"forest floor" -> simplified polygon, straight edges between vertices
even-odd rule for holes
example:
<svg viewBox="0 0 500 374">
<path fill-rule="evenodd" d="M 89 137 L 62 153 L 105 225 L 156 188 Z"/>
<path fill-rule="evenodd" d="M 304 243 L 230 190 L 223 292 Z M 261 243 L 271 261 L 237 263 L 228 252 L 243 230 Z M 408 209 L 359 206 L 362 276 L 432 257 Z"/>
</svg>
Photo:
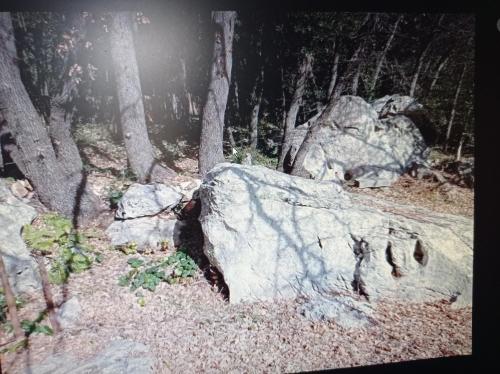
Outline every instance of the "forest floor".
<svg viewBox="0 0 500 374">
<path fill-rule="evenodd" d="M 76 295 L 82 308 L 78 323 L 55 336 L 30 335 L 28 349 L 4 355 L 1 368 L 8 373 L 24 372 L 22 368 L 33 367 L 56 353 L 68 353 L 79 359 L 86 359 L 107 347 L 112 340 L 127 339 L 142 343 L 148 346 L 154 359 L 154 373 L 213 372 L 296 372 L 404 361 L 447 356 L 468 355 L 472 353 L 472 308 L 453 309 L 447 301 L 421 304 L 405 303 L 388 300 L 375 305 L 376 325 L 354 329 L 344 328 L 333 321 L 311 322 L 297 313 L 295 301 L 286 302 L 231 305 L 218 284 L 213 284 L 200 269 L 195 276 L 178 284 L 161 283 L 155 292 L 143 291 L 145 304 L 141 306 L 136 295 L 127 288 L 118 286 L 118 278 L 129 270 L 127 260 L 131 257 L 112 249 L 101 228 L 94 227 L 101 234 L 91 239 L 92 245 L 103 254 L 103 260 L 84 273 L 72 275 L 65 286 L 52 286 L 57 305 Z M 425 207 L 435 211 L 472 217 L 474 194 L 469 188 L 452 187 L 453 192 L 439 190 L 436 183 L 415 180 L 404 175 L 394 186 L 383 189 L 350 190 L 352 192 L 373 195 L 383 199 Z M 105 201 L 110 190 L 131 183 L 120 171 L 126 169 L 126 156 L 123 148 L 108 141 L 105 136 L 86 137 L 81 145 L 88 167 L 90 185 Z M 20 311 L 21 318 L 34 318 L 45 307 L 42 294 L 34 296 Z M 196 158 L 182 157 L 174 163 L 182 171 L 178 179 L 196 177 Z M 157 253 L 146 256 L 153 258 L 166 255 Z"/>
</svg>

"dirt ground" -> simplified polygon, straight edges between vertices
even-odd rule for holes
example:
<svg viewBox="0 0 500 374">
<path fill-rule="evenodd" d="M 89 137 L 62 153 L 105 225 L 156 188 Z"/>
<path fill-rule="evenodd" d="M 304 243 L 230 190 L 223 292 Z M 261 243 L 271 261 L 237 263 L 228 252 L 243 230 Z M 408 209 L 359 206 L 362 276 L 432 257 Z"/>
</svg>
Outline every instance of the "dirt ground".
<svg viewBox="0 0 500 374">
<path fill-rule="evenodd" d="M 78 324 L 55 336 L 30 335 L 28 349 L 14 353 L 7 353 L 2 359 L 2 370 L 7 373 L 21 373 L 24 368 L 33 366 L 55 353 L 67 353 L 82 359 L 90 357 L 108 345 L 110 341 L 121 338 L 143 343 L 149 347 L 155 362 L 152 370 L 156 373 L 214 372 L 257 372 L 262 373 L 295 372 L 386 363 L 447 356 L 472 354 L 472 308 L 452 309 L 447 301 L 422 304 L 400 303 L 388 300 L 375 306 L 376 325 L 357 329 L 346 329 L 331 321 L 310 322 L 296 312 L 296 301 L 283 302 L 231 305 L 220 285 L 207 279 L 207 268 L 199 270 L 195 277 L 179 284 L 161 283 L 155 292 L 144 291 L 145 306 L 139 305 L 137 296 L 127 288 L 118 286 L 118 278 L 128 271 L 127 259 L 131 257 L 111 248 L 104 235 L 92 239 L 92 244 L 103 253 L 103 260 L 84 273 L 72 275 L 66 286 L 52 286 L 57 305 L 74 296 L 78 297 L 82 310 Z M 350 191 L 375 196 L 388 200 L 417 205 L 439 212 L 473 217 L 473 190 L 457 187 L 454 192 L 442 191 L 431 182 L 417 181 L 404 175 L 393 187 L 383 189 Z M 89 164 L 89 183 L 104 200 L 109 187 L 131 183 L 119 172 L 126 167 L 126 158 L 122 147 L 111 145 L 101 138 L 83 148 Z M 33 318 L 45 307 L 41 293 L 34 296 L 20 312 L 22 318 Z M 186 171 L 178 179 L 196 175 L 196 159 L 182 158 L 175 165 Z"/>
</svg>

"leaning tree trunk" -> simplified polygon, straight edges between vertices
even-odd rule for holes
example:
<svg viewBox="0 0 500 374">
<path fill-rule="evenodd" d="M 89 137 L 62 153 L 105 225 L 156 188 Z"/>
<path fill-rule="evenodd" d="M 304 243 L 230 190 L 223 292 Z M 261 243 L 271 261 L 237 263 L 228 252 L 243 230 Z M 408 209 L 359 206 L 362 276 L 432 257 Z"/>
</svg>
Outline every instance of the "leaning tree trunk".
<svg viewBox="0 0 500 374">
<path fill-rule="evenodd" d="M 332 95 L 333 95 L 336 84 L 337 84 L 338 72 L 339 59 L 340 55 L 336 49 L 336 45 L 334 43 L 333 51 L 334 49 L 334 57 L 331 75 L 330 81 L 328 89 L 327 94 L 328 99 L 331 99 Z"/>
<path fill-rule="evenodd" d="M 264 75 L 264 67 L 262 66 L 260 70 L 259 75 L 256 80 L 252 95 L 251 101 L 253 102 L 252 108 L 250 124 L 250 148 L 256 151 L 258 140 L 258 123 L 260 108 L 262 100 L 263 91 Z"/>
<path fill-rule="evenodd" d="M 436 71 L 433 79 L 429 88 L 428 95 L 432 92 L 439 78 L 441 72 L 443 68 L 444 68 L 448 61 L 448 57 L 446 57 L 440 62 Z"/>
<path fill-rule="evenodd" d="M 461 88 L 466 70 L 467 68 L 467 63 L 465 63 L 456 87 L 455 93 L 449 120 L 448 123 L 446 135 L 444 145 L 444 151 L 446 152 L 447 150 L 450 137 L 453 124 L 454 124 L 454 120 L 456 113 L 458 98 L 460 94 Z"/>
<path fill-rule="evenodd" d="M 310 54 L 306 54 L 303 59 L 300 66 L 298 77 L 296 81 L 294 93 L 286 116 L 284 132 L 280 155 L 278 161 L 277 169 L 280 171 L 284 170 L 285 159 L 289 152 L 291 147 L 292 134 L 296 124 L 297 116 L 305 90 L 306 79 L 310 75 L 312 68 L 312 57 Z"/>
<path fill-rule="evenodd" d="M 379 75 L 381 71 L 385 58 L 385 57 L 396 34 L 397 29 L 399 24 L 403 18 L 403 15 L 400 15 L 394 24 L 392 32 L 386 43 L 384 48 L 380 54 L 377 63 L 376 68 L 372 80 L 370 90 L 371 93 L 374 94 Z"/>
<path fill-rule="evenodd" d="M 175 176 L 175 172 L 162 166 L 155 160 L 153 148 L 149 138 L 145 120 L 145 114 L 133 37 L 133 24 L 132 13 L 127 11 L 121 11 L 111 13 L 110 36 L 111 56 L 115 71 L 115 78 L 122 130 L 128 159 L 132 170 L 140 182 L 145 183 L 169 179 Z"/>
<path fill-rule="evenodd" d="M 0 109 L 10 131 L 16 143 L 15 147 L 11 153 L 12 158 L 20 170 L 35 188 L 41 202 L 49 208 L 69 217 L 73 217 L 74 225 L 78 225 L 78 219 L 86 220 L 94 217 L 99 213 L 97 197 L 88 190 L 84 174 L 74 175 L 68 175 L 63 168 L 57 157 L 43 121 L 35 109 L 21 80 L 19 69 L 16 62 L 17 56 L 10 13 L 4 12 L 0 14 L 0 77 Z"/>
<path fill-rule="evenodd" d="M 212 18 L 215 29 L 215 37 L 211 75 L 207 98 L 203 111 L 199 156 L 199 172 L 202 177 L 212 168 L 217 164 L 224 161 L 223 146 L 224 119 L 230 84 L 232 65 L 232 49 L 236 12 L 232 11 L 213 11 Z"/>
</svg>

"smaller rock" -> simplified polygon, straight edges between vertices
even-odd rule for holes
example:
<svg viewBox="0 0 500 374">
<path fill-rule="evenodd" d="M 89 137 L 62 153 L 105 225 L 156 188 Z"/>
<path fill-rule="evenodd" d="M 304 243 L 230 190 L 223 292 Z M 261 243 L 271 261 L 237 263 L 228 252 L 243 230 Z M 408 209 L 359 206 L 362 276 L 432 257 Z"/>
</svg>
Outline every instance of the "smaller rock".
<svg viewBox="0 0 500 374">
<path fill-rule="evenodd" d="M 121 219 L 128 219 L 155 215 L 165 210 L 174 208 L 182 200 L 182 195 L 173 188 L 159 183 L 144 185 L 136 183 L 130 186 L 121 199 L 118 204 L 118 208 L 115 217 Z"/>
<path fill-rule="evenodd" d="M 318 296 L 299 306 L 299 312 L 308 319 L 313 321 L 326 320 L 333 320 L 344 328 L 357 328 L 372 325 L 376 322 L 373 317 L 373 308 L 367 303 L 356 301 L 348 296 L 344 297 L 338 296 L 332 297 Z"/>
<path fill-rule="evenodd" d="M 170 245 L 177 246 L 180 244 L 180 232 L 185 223 L 177 220 L 165 220 L 158 217 L 143 217 L 130 220 L 118 220 L 113 222 L 105 232 L 111 240 L 111 245 L 122 245 L 135 242 L 139 250 L 150 248 L 156 249 L 160 247 L 162 241 L 167 240 Z"/>
<path fill-rule="evenodd" d="M 78 321 L 82 309 L 78 299 L 79 298 L 73 297 L 64 302 L 58 309 L 57 312 L 58 321 L 60 325 L 63 329 L 70 328 L 76 325 Z"/>
</svg>

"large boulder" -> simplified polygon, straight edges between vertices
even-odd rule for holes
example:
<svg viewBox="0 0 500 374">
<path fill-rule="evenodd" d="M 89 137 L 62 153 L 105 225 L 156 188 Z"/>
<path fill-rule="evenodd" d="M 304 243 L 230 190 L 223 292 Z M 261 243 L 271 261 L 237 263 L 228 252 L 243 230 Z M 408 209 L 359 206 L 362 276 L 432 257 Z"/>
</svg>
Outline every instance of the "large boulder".
<svg viewBox="0 0 500 374">
<path fill-rule="evenodd" d="M 36 210 L 27 204 L 27 200 L 18 198 L 13 195 L 9 187 L 9 183 L 4 179 L 0 179 L 0 253 L 4 261 L 11 286 L 16 293 L 29 293 L 38 289 L 41 287 L 37 264 L 31 256 L 29 251 L 21 235 L 23 226 L 32 222 L 37 215 Z"/>
<path fill-rule="evenodd" d="M 447 299 L 459 306 L 469 305 L 471 301 L 473 244 L 472 235 L 473 220 L 457 216 L 435 213 L 414 207 L 379 201 L 373 198 L 347 194 L 335 182 L 317 181 L 292 176 L 262 167 L 223 163 L 218 165 L 207 174 L 200 189 L 202 207 L 200 217 L 204 238 L 204 251 L 211 262 L 222 273 L 229 288 L 230 302 L 235 303 L 246 301 L 269 300 L 307 295 L 313 299 L 322 296 L 343 294 L 364 295 L 370 302 L 389 297 L 417 301 Z"/>
<path fill-rule="evenodd" d="M 146 185 L 135 183 L 130 186 L 119 202 L 116 214 L 116 218 L 121 219 L 128 219 L 147 216 L 153 216 L 165 210 L 175 207 L 182 200 L 182 194 L 177 191 L 173 188 L 159 183 L 148 184 Z"/>
<path fill-rule="evenodd" d="M 393 116 L 380 121 L 374 108 L 361 98 L 354 96 L 342 96 L 335 105 L 327 121 L 321 128 L 317 143 L 313 144 L 304 161 L 304 168 L 313 179 L 324 180 L 347 179 L 357 180 L 360 187 L 374 187 L 390 185 L 414 163 L 424 163 L 428 152 L 425 143 L 418 129 L 408 117 L 401 115 Z M 291 157 L 293 159 L 312 121 L 296 128 L 293 135 Z"/>
</svg>

